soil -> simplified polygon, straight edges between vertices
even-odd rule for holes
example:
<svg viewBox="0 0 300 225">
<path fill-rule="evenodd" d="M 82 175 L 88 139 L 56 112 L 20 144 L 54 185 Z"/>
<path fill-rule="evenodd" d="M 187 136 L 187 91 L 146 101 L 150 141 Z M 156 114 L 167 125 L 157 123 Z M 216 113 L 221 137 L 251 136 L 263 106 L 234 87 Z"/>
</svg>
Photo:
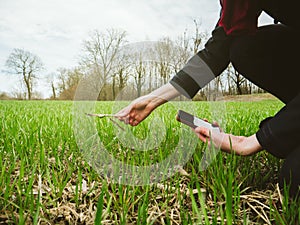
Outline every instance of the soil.
<svg viewBox="0 0 300 225">
<path fill-rule="evenodd" d="M 274 100 L 278 99 L 274 96 L 268 93 L 261 93 L 263 94 L 259 94 L 241 95 L 237 95 L 223 96 L 222 99 L 224 101 L 255 101 L 270 100 Z"/>
</svg>

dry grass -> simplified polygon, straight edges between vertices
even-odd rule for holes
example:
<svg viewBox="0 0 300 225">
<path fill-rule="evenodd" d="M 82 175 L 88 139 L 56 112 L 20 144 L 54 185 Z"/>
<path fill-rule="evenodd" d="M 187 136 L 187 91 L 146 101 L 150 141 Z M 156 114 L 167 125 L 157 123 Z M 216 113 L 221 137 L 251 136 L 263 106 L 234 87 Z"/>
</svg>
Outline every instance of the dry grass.
<svg viewBox="0 0 300 225">
<path fill-rule="evenodd" d="M 82 156 L 74 139 L 70 122 L 71 118 L 66 116 L 70 114 L 70 103 L 51 102 L 46 105 L 36 102 L 0 102 L 2 121 L 0 139 L 0 160 L 2 164 L 0 168 L 0 224 L 94 224 L 99 216 L 102 224 L 151 224 L 155 225 L 166 224 L 223 224 L 230 219 L 236 224 L 286 224 L 299 214 L 298 204 L 289 210 L 286 198 L 281 196 L 274 178 L 279 166 L 278 161 L 265 155 L 257 158 L 239 158 L 229 155 L 222 154 L 206 171 L 201 172 L 197 170 L 202 149 L 200 145 L 190 161 L 183 168 L 179 167 L 177 174 L 163 182 L 147 186 L 129 186 L 117 184 L 106 178 L 100 176 L 90 167 Z M 261 109 L 266 109 L 265 105 L 258 104 L 253 107 L 257 112 L 249 113 L 250 104 L 245 105 L 243 109 L 237 109 L 233 103 L 228 109 L 237 119 L 229 123 L 230 129 L 234 128 L 233 132 L 251 132 L 256 129 L 256 125 L 261 118 L 267 115 L 261 115 Z M 276 102 L 265 103 L 270 104 L 267 113 L 271 114 L 281 106 Z M 241 121 L 247 124 L 249 130 L 245 131 L 235 125 Z M 175 124 L 171 124 L 169 132 L 171 142 L 173 138 Z M 233 205 L 228 205 L 229 199 Z"/>
</svg>

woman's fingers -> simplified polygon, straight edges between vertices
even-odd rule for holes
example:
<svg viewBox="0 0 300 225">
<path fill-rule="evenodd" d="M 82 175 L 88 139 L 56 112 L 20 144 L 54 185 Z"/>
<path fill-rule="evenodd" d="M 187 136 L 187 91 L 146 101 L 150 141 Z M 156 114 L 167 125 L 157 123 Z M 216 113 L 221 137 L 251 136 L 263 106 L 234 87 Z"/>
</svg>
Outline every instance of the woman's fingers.
<svg viewBox="0 0 300 225">
<path fill-rule="evenodd" d="M 202 127 L 196 127 L 194 130 L 196 134 L 201 141 L 206 142 L 208 139 L 209 141 L 210 136 L 210 132 L 209 129 Z"/>
</svg>

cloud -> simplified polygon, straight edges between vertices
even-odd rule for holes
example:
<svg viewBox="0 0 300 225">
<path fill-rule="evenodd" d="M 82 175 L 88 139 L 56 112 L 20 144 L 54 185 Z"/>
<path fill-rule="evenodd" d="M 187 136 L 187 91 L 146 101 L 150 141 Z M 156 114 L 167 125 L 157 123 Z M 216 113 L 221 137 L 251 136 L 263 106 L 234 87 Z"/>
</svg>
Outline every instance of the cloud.
<svg viewBox="0 0 300 225">
<path fill-rule="evenodd" d="M 193 19 L 202 21 L 201 26 L 204 30 L 210 31 L 214 26 L 218 18 L 220 8 L 218 0 L 146 0 L 60 0 L 1 0 L 0 7 L 0 71 L 4 71 L 4 65 L 7 58 L 14 48 L 22 48 L 31 52 L 39 56 L 45 64 L 48 73 L 54 72 L 58 67 L 65 67 L 69 68 L 77 65 L 77 59 L 82 47 L 83 40 L 87 39 L 90 31 L 94 30 L 105 31 L 106 29 L 113 28 L 121 29 L 127 31 L 129 42 L 136 42 L 148 40 L 157 40 L 166 36 L 174 38 L 182 34 L 187 29 L 194 29 Z M 1 75 L 0 91 L 7 87 L 4 83 L 6 78 Z"/>
<path fill-rule="evenodd" d="M 71 55 L 75 53 L 74 48 L 79 49 L 83 39 L 87 37 L 89 31 L 94 29 L 103 30 L 113 27 L 122 29 L 128 32 L 128 37 L 133 41 L 143 41 L 146 37 L 154 40 L 164 36 L 171 36 L 178 35 L 186 29 L 187 24 L 192 24 L 192 18 L 199 17 L 198 12 L 212 10 L 212 4 L 207 4 L 212 0 L 189 0 L 185 1 L 169 0 L 154 1 L 138 0 L 91 0 L 87 1 L 83 0 L 67 0 L 63 1 L 57 0 L 46 1 L 34 0 L 2 0 L 0 10 L 0 41 L 9 48 L 24 48 L 35 51 L 38 53 L 52 52 L 59 49 L 63 44 L 66 52 L 70 52 Z M 199 7 L 199 11 L 194 9 Z M 43 48 L 47 50 L 40 50 Z"/>
</svg>

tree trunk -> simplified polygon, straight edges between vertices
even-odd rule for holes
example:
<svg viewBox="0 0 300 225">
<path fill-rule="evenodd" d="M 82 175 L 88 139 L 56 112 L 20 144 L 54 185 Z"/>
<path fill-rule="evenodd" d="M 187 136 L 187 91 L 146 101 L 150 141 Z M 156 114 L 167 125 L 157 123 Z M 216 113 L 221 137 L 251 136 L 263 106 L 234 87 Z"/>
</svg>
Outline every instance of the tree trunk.
<svg viewBox="0 0 300 225">
<path fill-rule="evenodd" d="M 116 97 L 115 86 L 115 76 L 113 76 L 112 89 L 112 99 L 113 101 Z"/>
<path fill-rule="evenodd" d="M 52 93 L 53 99 L 56 99 L 56 92 L 55 87 L 53 82 L 51 83 Z"/>
</svg>

